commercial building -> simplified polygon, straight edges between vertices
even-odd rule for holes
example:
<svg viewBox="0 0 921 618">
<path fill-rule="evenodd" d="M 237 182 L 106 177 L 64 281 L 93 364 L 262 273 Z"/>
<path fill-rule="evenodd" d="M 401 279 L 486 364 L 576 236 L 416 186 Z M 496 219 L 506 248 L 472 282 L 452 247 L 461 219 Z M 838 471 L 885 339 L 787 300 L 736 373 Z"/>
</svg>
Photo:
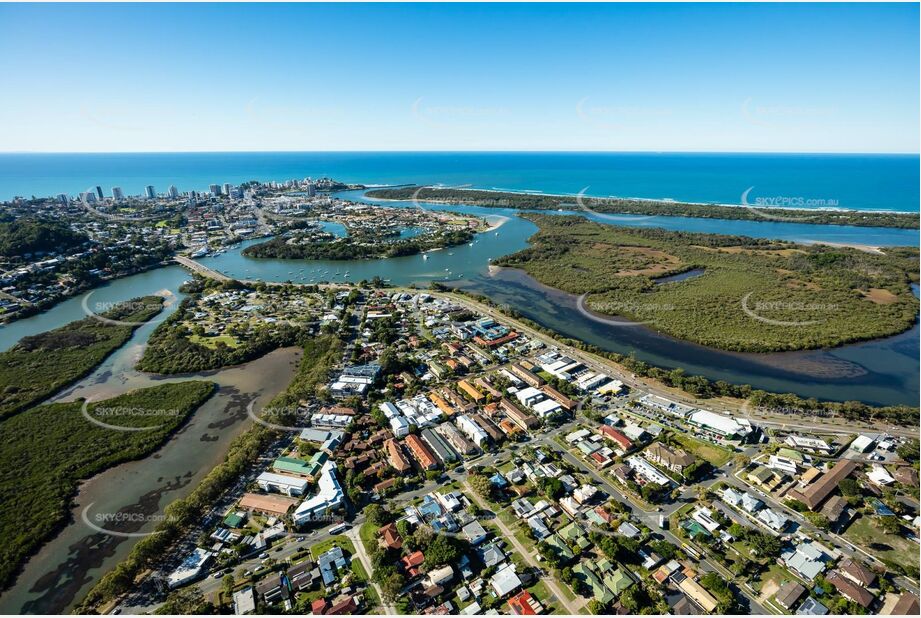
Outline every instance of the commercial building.
<svg viewBox="0 0 921 618">
<path fill-rule="evenodd" d="M 651 483 L 664 486 L 671 483 L 670 479 L 662 473 L 642 457 L 634 456 L 626 458 L 626 462 L 634 472 L 644 480 Z"/>
<path fill-rule="evenodd" d="M 744 419 L 737 420 L 731 417 L 704 410 L 697 410 L 688 416 L 688 422 L 706 431 L 728 440 L 740 440 L 751 434 L 752 428 L 748 421 Z"/>
<path fill-rule="evenodd" d="M 482 449 L 489 441 L 489 437 L 483 429 L 478 425 L 467 415 L 460 415 L 455 418 L 455 423 L 460 430 L 475 444 Z"/>
<path fill-rule="evenodd" d="M 204 568 L 213 556 L 212 552 L 199 548 L 195 548 L 191 554 L 185 558 L 179 566 L 171 573 L 167 577 L 167 584 L 170 589 L 179 587 L 196 579 L 203 574 Z"/>
<path fill-rule="evenodd" d="M 322 466 L 321 472 L 317 483 L 318 493 L 302 502 L 295 511 L 292 518 L 296 525 L 302 525 L 311 521 L 321 520 L 344 504 L 344 492 L 336 476 L 336 465 L 331 461 L 326 461 Z"/>
<path fill-rule="evenodd" d="M 789 491 L 787 495 L 804 503 L 813 511 L 824 502 L 837 487 L 840 482 L 852 474 L 858 467 L 858 463 L 851 460 L 840 460 L 831 470 L 825 473 L 815 481 L 802 490 L 796 489 Z"/>
<path fill-rule="evenodd" d="M 533 429 L 540 426 L 540 421 L 535 417 L 523 411 L 513 403 L 507 399 L 503 398 L 500 402 L 500 408 L 503 410 L 510 420 L 524 430 Z"/>
<path fill-rule="evenodd" d="M 411 465 L 399 444 L 396 440 L 391 438 L 386 441 L 384 445 L 387 456 L 388 462 L 396 471 L 402 474 L 410 470 Z"/>
<path fill-rule="evenodd" d="M 263 472 L 257 479 L 258 484 L 265 492 L 274 492 L 283 493 L 289 496 L 300 496 L 305 492 L 309 482 L 304 478 L 267 472 Z"/>
<path fill-rule="evenodd" d="M 647 449 L 644 454 L 651 462 L 659 464 L 669 470 L 680 473 L 686 468 L 695 462 L 695 458 L 691 455 L 681 450 L 673 450 L 663 444 L 656 442 Z"/>
<path fill-rule="evenodd" d="M 298 501 L 292 498 L 275 495 L 249 493 L 245 493 L 238 504 L 239 508 L 254 512 L 258 512 L 266 515 L 278 517 L 284 517 Z"/>
<path fill-rule="evenodd" d="M 421 436 L 424 441 L 430 448 L 438 460 L 443 464 L 449 464 L 457 461 L 458 457 L 457 455 L 444 438 L 439 435 L 431 428 L 427 428 L 421 431 Z"/>
<path fill-rule="evenodd" d="M 513 373 L 526 383 L 532 387 L 538 387 L 544 384 L 544 379 L 524 367 L 519 363 L 513 363 L 510 368 Z"/>
<path fill-rule="evenodd" d="M 412 455 L 423 470 L 431 470 L 437 468 L 437 462 L 430 450 L 421 440 L 420 438 L 414 435 L 410 435 L 406 437 L 405 443 L 408 447 Z"/>
</svg>

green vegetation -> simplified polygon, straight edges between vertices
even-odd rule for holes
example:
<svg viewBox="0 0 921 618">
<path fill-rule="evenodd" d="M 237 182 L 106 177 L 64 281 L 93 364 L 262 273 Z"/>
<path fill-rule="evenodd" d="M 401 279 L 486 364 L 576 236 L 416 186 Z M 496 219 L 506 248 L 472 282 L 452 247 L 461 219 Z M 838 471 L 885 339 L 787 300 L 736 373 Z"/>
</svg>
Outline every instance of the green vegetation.
<svg viewBox="0 0 921 618">
<path fill-rule="evenodd" d="M 719 468 L 728 462 L 732 457 L 732 451 L 726 448 L 694 438 L 682 432 L 674 432 L 669 434 L 669 441 L 674 442 L 688 452 L 705 461 L 715 468 Z"/>
<path fill-rule="evenodd" d="M 191 381 L 142 389 L 88 405 L 88 415 L 100 417 L 107 424 L 125 427 L 148 427 L 146 431 L 116 431 L 91 422 L 82 414 L 83 401 L 44 405 L 27 410 L 0 423 L 0 501 L 4 506 L 0 518 L 0 532 L 5 540 L 0 553 L 0 586 L 6 588 L 21 563 L 67 521 L 78 482 L 122 462 L 142 458 L 160 447 L 212 393 L 215 385 L 209 382 Z"/>
<path fill-rule="evenodd" d="M 577 216 L 525 215 L 540 227 L 529 248 L 499 260 L 496 265 L 521 268 L 544 284 L 575 294 L 588 294 L 587 305 L 592 310 L 641 322 L 675 337 L 726 350 L 764 352 L 821 348 L 896 334 L 910 328 L 918 316 L 918 302 L 911 292 L 910 283 L 918 279 L 918 249 L 907 248 L 889 249 L 884 256 L 855 250 L 721 235 L 619 227 L 591 222 Z M 662 285 L 655 278 L 700 269 L 703 274 Z"/>
<path fill-rule="evenodd" d="M 201 326 L 188 326 L 195 323 L 196 298 L 190 297 L 183 301 L 178 309 L 151 334 L 143 355 L 137 365 L 139 370 L 155 373 L 170 374 L 194 372 L 240 364 L 255 359 L 277 348 L 293 345 L 304 335 L 303 328 L 279 322 L 256 325 L 247 333 L 236 336 L 203 337 L 201 332 L 196 332 Z"/>
<path fill-rule="evenodd" d="M 397 257 L 414 255 L 431 249 L 452 247 L 472 242 L 475 232 L 465 229 L 452 229 L 405 239 L 394 240 L 386 238 L 382 239 L 366 235 L 351 236 L 326 242 L 296 242 L 301 239 L 296 235 L 293 237 L 279 236 L 265 242 L 247 247 L 243 252 L 243 256 L 259 258 L 301 259 L 318 260 L 348 260 Z"/>
<path fill-rule="evenodd" d="M 581 198 L 584 207 L 600 213 L 685 217 L 757 221 L 774 218 L 783 221 L 813 224 L 840 225 L 917 229 L 919 225 L 917 214 L 907 213 L 831 211 L 805 209 L 762 208 L 630 199 L 586 197 Z M 366 196 L 380 199 L 403 200 L 416 199 L 421 201 L 473 205 L 487 207 L 545 210 L 579 209 L 574 197 L 431 187 L 400 187 L 376 189 L 367 192 Z"/>
<path fill-rule="evenodd" d="M 127 341 L 137 326 L 149 320 L 162 310 L 162 298 L 158 296 L 147 296 L 120 303 L 100 316 L 127 323 L 120 325 L 89 317 L 68 324 L 60 328 L 24 338 L 9 350 L 0 354 L 0 418 L 4 418 L 35 404 L 88 374 L 111 353 Z"/>
<path fill-rule="evenodd" d="M 314 559 L 318 558 L 322 554 L 335 547 L 339 547 L 348 555 L 353 556 L 356 550 L 353 543 L 347 536 L 340 534 L 332 537 L 310 547 L 310 552 Z"/>
<path fill-rule="evenodd" d="M 903 405 L 876 407 L 857 401 L 838 402 L 817 400 L 813 398 L 806 399 L 791 393 L 775 393 L 754 389 L 748 384 L 735 384 L 722 380 L 711 380 L 701 375 L 687 375 L 681 368 L 667 369 L 651 365 L 630 355 L 608 351 L 578 339 L 570 338 L 529 319 L 507 306 L 499 306 L 486 296 L 455 289 L 450 292 L 461 297 L 467 297 L 491 308 L 562 344 L 614 362 L 635 375 L 656 381 L 666 386 L 680 389 L 698 398 L 727 397 L 747 400 L 752 408 L 782 413 L 821 417 L 835 417 L 847 421 L 877 419 L 904 426 L 918 426 L 918 408 Z M 437 283 L 432 283 L 432 289 L 443 292 L 447 289 Z"/>
<path fill-rule="evenodd" d="M 846 539 L 855 544 L 864 547 L 881 560 L 889 568 L 903 573 L 913 578 L 917 578 L 919 573 L 919 556 L 917 544 L 903 537 L 897 532 L 887 531 L 885 527 L 884 518 L 877 518 L 870 516 L 860 516 L 853 521 L 843 535 Z"/>
<path fill-rule="evenodd" d="M 76 613 L 91 613 L 102 605 L 133 588 L 136 578 L 157 561 L 164 553 L 189 527 L 198 523 L 202 517 L 228 489 L 233 486 L 260 456 L 268 445 L 277 437 L 277 433 L 260 424 L 253 424 L 250 429 L 232 441 L 223 462 L 214 468 L 187 497 L 173 502 L 165 510 L 166 517 L 156 528 L 157 533 L 144 538 L 135 545 L 126 559 L 105 575 L 90 591 L 77 609 Z M 297 375 L 286 391 L 269 402 L 269 408 L 280 408 L 314 390 L 318 376 L 326 376 L 341 354 L 342 341 L 332 335 L 307 340 L 303 344 L 304 352 Z"/>
<path fill-rule="evenodd" d="M 81 245 L 87 242 L 88 238 L 83 234 L 71 230 L 69 226 L 61 222 L 36 219 L 25 219 L 21 218 L 9 221 L 0 221 L 0 256 L 7 257 L 22 256 L 26 254 L 45 253 L 60 253 Z"/>
</svg>

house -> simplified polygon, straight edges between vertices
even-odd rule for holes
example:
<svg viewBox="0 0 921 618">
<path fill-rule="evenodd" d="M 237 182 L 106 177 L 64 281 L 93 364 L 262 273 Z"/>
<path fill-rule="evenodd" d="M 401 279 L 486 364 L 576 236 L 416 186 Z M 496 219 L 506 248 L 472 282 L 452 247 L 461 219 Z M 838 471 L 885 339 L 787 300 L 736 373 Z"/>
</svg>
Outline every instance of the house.
<svg viewBox="0 0 921 618">
<path fill-rule="evenodd" d="M 824 616 L 828 614 L 829 612 L 828 608 L 821 603 L 817 601 L 812 597 L 808 597 L 800 606 L 796 613 L 797 615 Z"/>
<path fill-rule="evenodd" d="M 285 580 L 281 573 L 272 573 L 256 584 L 256 594 L 263 598 L 264 602 L 269 605 L 288 598 L 288 588 Z"/>
<path fill-rule="evenodd" d="M 833 496 L 827 500 L 820 513 L 827 518 L 831 525 L 840 523 L 845 524 L 844 517 L 849 511 L 849 504 L 842 496 Z"/>
<path fill-rule="evenodd" d="M 522 586 L 522 582 L 516 573 L 516 568 L 514 563 L 507 565 L 495 573 L 490 580 L 490 585 L 497 597 L 501 599 L 515 591 Z"/>
<path fill-rule="evenodd" d="M 845 577 L 837 570 L 833 570 L 826 576 L 826 580 L 843 596 L 847 599 L 859 605 L 865 609 L 869 609 L 875 598 L 869 591 L 855 584 L 849 579 Z"/>
<path fill-rule="evenodd" d="M 345 599 L 333 605 L 325 611 L 325 615 L 353 615 L 358 608 L 358 604 L 353 596 L 350 596 Z"/>
<path fill-rule="evenodd" d="M 789 523 L 788 518 L 780 513 L 772 509 L 766 508 L 759 512 L 757 516 L 758 520 L 766 525 L 773 530 L 777 532 L 783 531 Z"/>
<path fill-rule="evenodd" d="M 794 548 L 785 551 L 781 553 L 781 560 L 790 570 L 799 575 L 808 581 L 812 581 L 821 573 L 825 570 L 827 557 L 819 544 L 813 541 L 810 541 L 801 543 Z"/>
<path fill-rule="evenodd" d="M 292 566 L 287 571 L 287 577 L 292 590 L 299 592 L 307 590 L 313 587 L 315 580 L 319 578 L 319 571 L 309 559 Z"/>
<path fill-rule="evenodd" d="M 401 564 L 409 577 L 417 577 L 420 573 L 419 567 L 424 563 L 425 558 L 423 552 L 418 550 L 411 553 L 401 559 Z"/>
<path fill-rule="evenodd" d="M 252 587 L 249 586 L 237 591 L 233 595 L 233 599 L 234 615 L 244 615 L 253 614 L 255 611 L 255 604 L 256 604 L 254 591 Z"/>
<path fill-rule="evenodd" d="M 341 547 L 336 546 L 318 556 L 317 561 L 324 586 L 328 587 L 336 581 L 339 572 L 347 568 L 349 563 L 345 556 Z"/>
<path fill-rule="evenodd" d="M 918 597 L 908 592 L 903 592 L 896 603 L 892 610 L 892 615 L 901 615 L 910 616 L 919 614 L 919 601 Z"/>
<path fill-rule="evenodd" d="M 391 522 L 379 529 L 378 532 L 381 537 L 381 541 L 384 547 L 388 549 L 394 549 L 398 550 L 402 548 L 403 542 L 395 523 Z"/>
<path fill-rule="evenodd" d="M 851 558 L 846 558 L 838 564 L 837 569 L 842 575 L 857 585 L 866 588 L 872 587 L 876 580 L 876 574 L 865 565 L 858 561 Z"/>
<path fill-rule="evenodd" d="M 781 585 L 775 594 L 775 602 L 786 610 L 792 610 L 795 605 L 803 596 L 806 592 L 805 587 L 795 581 L 788 581 Z"/>
<path fill-rule="evenodd" d="M 463 527 L 462 532 L 470 543 L 470 544 L 475 546 L 486 540 L 488 533 L 482 525 L 476 519 Z"/>
<path fill-rule="evenodd" d="M 747 475 L 748 480 L 768 492 L 772 491 L 781 484 L 782 478 L 776 472 L 765 466 L 761 466 Z"/>
<path fill-rule="evenodd" d="M 679 589 L 705 611 L 709 613 L 714 612 L 718 605 L 717 600 L 701 585 L 691 577 L 685 576 L 678 584 Z"/>
<path fill-rule="evenodd" d="M 509 598 L 508 605 L 513 615 L 538 615 L 542 613 L 544 609 L 539 600 L 534 597 L 526 590 L 523 590 Z"/>
<path fill-rule="evenodd" d="M 444 566 L 431 570 L 427 575 L 427 580 L 428 586 L 442 586 L 452 580 L 454 576 L 454 569 L 449 565 L 444 565 Z"/>
</svg>

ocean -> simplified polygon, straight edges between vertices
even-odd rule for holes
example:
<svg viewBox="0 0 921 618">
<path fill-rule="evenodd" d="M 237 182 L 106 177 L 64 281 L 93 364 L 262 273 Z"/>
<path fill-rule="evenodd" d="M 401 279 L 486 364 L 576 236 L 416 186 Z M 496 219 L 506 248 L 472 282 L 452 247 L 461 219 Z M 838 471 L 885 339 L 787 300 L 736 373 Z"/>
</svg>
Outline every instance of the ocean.
<svg viewBox="0 0 921 618">
<path fill-rule="evenodd" d="M 0 154 L 0 201 L 22 196 L 74 195 L 100 185 L 108 196 L 113 186 L 120 186 L 129 194 L 140 194 L 148 184 L 163 192 L 173 183 L 180 191 L 206 190 L 210 184 L 237 183 L 249 180 L 279 180 L 325 176 L 348 182 L 385 185 L 417 183 L 422 184 L 469 185 L 474 188 L 566 194 L 647 198 L 694 202 L 756 205 L 767 202 L 781 206 L 919 212 L 919 155 L 694 153 L 627 153 L 327 152 L 253 153 L 6 154 Z"/>
</svg>

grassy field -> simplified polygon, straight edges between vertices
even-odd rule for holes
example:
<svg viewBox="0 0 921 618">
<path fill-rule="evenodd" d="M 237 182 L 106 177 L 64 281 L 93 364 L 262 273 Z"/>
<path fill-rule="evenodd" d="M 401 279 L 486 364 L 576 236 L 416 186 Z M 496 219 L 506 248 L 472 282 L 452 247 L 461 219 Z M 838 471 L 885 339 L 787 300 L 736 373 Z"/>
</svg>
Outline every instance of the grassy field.
<svg viewBox="0 0 921 618">
<path fill-rule="evenodd" d="M 162 310 L 163 299 L 158 296 L 148 296 L 127 301 L 99 315 L 106 318 L 127 323 L 120 325 L 89 317 L 68 324 L 60 328 L 24 338 L 9 350 L 0 354 L 0 419 L 15 413 L 37 403 L 88 374 L 110 354 L 128 340 L 136 327 L 130 323 L 140 324 L 149 320 Z"/>
<path fill-rule="evenodd" d="M 355 547 L 351 540 L 345 535 L 336 535 L 324 541 L 312 546 L 310 549 L 312 556 L 315 558 L 334 547 L 341 547 L 345 553 L 354 556 L 355 552 Z"/>
<path fill-rule="evenodd" d="M 697 457 L 706 461 L 714 467 L 720 467 L 728 462 L 733 456 L 732 451 L 718 446 L 708 442 L 697 439 L 682 433 L 675 432 L 671 435 L 675 442 L 679 443 L 684 449 Z"/>
<path fill-rule="evenodd" d="M 542 283 L 578 295 L 587 294 L 587 307 L 597 313 L 622 316 L 679 338 L 722 349 L 758 352 L 821 348 L 895 334 L 910 328 L 918 315 L 918 302 L 908 285 L 918 279 L 918 250 L 913 248 L 887 248 L 882 256 L 853 249 L 728 236 L 612 226 L 588 221 L 581 217 L 525 214 L 540 227 L 529 248 L 496 261 L 496 265 L 523 269 Z M 657 285 L 656 278 L 700 269 L 702 274 L 679 281 Z"/>
<path fill-rule="evenodd" d="M 212 349 L 216 349 L 220 343 L 231 348 L 236 348 L 240 346 L 240 342 L 234 337 L 230 335 L 221 335 L 213 337 L 201 336 L 192 334 L 189 338 L 189 341 L 195 344 L 203 346 Z"/>
<path fill-rule="evenodd" d="M 854 520 L 845 532 L 843 536 L 851 542 L 862 547 L 881 560 L 897 564 L 916 574 L 919 569 L 919 552 L 917 544 L 903 537 L 886 533 L 875 526 L 870 516 L 860 516 Z"/>
<path fill-rule="evenodd" d="M 213 392 L 215 385 L 209 382 L 189 381 L 141 389 L 88 406 L 88 414 L 110 425 L 125 427 L 150 427 L 145 431 L 117 431 L 91 422 L 82 414 L 82 402 L 44 405 L 26 410 L 4 421 L 0 426 L 0 500 L 4 507 L 0 513 L 0 532 L 5 542 L 0 550 L 0 586 L 8 585 L 21 562 L 67 521 L 78 482 L 120 463 L 141 458 L 155 451 Z"/>
</svg>

